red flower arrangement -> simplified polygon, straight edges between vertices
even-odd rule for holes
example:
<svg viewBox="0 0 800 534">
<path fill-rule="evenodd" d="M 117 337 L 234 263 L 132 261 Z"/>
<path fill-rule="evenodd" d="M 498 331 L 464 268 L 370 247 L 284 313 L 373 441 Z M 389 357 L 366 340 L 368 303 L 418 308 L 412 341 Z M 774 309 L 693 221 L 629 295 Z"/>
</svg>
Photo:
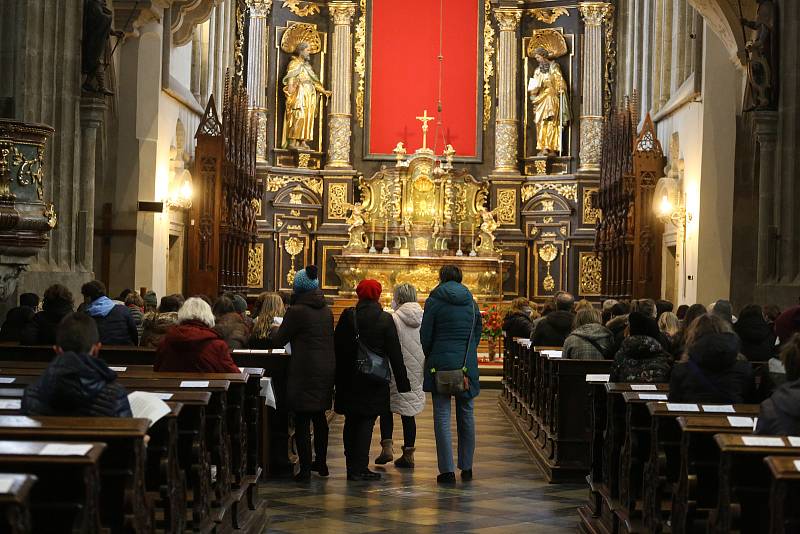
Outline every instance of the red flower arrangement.
<svg viewBox="0 0 800 534">
<path fill-rule="evenodd" d="M 482 337 L 486 339 L 496 339 L 502 336 L 503 322 L 503 315 L 496 305 L 493 305 L 481 311 L 482 323 Z"/>
</svg>

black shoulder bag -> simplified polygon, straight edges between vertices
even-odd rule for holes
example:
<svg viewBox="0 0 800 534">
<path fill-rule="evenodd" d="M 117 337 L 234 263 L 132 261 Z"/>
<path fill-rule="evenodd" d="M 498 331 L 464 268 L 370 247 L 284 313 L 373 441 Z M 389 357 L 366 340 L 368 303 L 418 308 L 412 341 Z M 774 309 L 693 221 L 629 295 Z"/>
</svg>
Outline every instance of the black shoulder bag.
<svg viewBox="0 0 800 534">
<path fill-rule="evenodd" d="M 431 370 L 433 374 L 437 393 L 444 395 L 456 395 L 466 392 L 470 387 L 469 379 L 467 375 L 466 362 L 471 346 L 471 341 L 473 337 L 475 318 L 475 305 L 473 302 L 472 307 L 472 320 L 470 326 L 470 333 L 466 349 L 463 363 L 460 369 L 452 370 Z"/>
<path fill-rule="evenodd" d="M 356 349 L 356 371 L 371 382 L 384 385 L 389 384 L 391 375 L 389 364 L 386 358 L 369 347 L 364 343 L 360 339 L 357 317 L 357 310 L 354 306 L 353 311 L 353 320 L 355 333 Z"/>
</svg>

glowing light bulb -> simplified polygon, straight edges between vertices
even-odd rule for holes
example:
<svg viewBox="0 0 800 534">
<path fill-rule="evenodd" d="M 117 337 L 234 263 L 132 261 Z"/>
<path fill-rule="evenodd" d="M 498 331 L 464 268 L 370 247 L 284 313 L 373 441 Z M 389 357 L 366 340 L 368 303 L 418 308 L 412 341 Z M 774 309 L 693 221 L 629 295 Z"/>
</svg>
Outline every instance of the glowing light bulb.
<svg viewBox="0 0 800 534">
<path fill-rule="evenodd" d="M 660 214 L 663 216 L 670 216 L 673 210 L 672 204 L 669 199 L 667 194 L 663 194 L 661 200 L 659 207 Z"/>
<path fill-rule="evenodd" d="M 192 186 L 191 182 L 187 178 L 182 184 L 180 188 L 180 197 L 185 200 L 191 200 L 193 192 L 192 190 Z"/>
</svg>

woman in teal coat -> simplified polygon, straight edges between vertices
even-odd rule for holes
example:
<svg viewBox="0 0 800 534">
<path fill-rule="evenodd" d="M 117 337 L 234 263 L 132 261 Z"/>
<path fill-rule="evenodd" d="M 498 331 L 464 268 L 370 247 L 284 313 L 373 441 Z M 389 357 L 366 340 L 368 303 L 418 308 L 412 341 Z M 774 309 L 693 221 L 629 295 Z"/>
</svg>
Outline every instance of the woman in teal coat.
<svg viewBox="0 0 800 534">
<path fill-rule="evenodd" d="M 477 352 L 482 326 L 480 312 L 469 289 L 462 284 L 462 273 L 456 265 L 445 265 L 440 269 L 439 276 L 440 283 L 431 293 L 426 302 L 420 332 L 422 346 L 425 354 L 424 391 L 432 393 L 434 417 L 434 426 L 439 472 L 438 483 L 455 483 L 455 472 L 452 455 L 450 426 L 451 414 L 451 395 L 438 393 L 435 386 L 434 373 L 440 370 L 454 370 L 465 367 L 470 387 L 463 393 L 455 396 L 458 443 L 458 466 L 462 473 L 462 481 L 472 480 L 472 464 L 475 446 L 475 430 L 473 410 L 473 400 L 480 392 Z"/>
</svg>

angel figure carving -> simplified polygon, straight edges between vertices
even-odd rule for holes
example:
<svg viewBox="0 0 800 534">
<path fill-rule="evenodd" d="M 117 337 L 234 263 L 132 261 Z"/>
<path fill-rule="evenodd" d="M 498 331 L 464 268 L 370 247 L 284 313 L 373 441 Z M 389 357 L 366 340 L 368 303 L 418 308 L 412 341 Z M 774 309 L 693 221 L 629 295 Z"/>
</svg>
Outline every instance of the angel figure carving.
<svg viewBox="0 0 800 534">
<path fill-rule="evenodd" d="M 482 205 L 478 213 L 481 218 L 481 223 L 479 227 L 478 238 L 476 248 L 479 254 L 484 255 L 492 255 L 495 251 L 494 243 L 495 237 L 494 233 L 499 226 L 495 218 L 495 214 L 499 208 L 492 211 L 487 210 Z"/>
<path fill-rule="evenodd" d="M 365 233 L 365 221 L 363 213 L 362 204 L 359 202 L 346 205 L 350 213 L 345 221 L 348 225 L 349 241 L 345 248 L 354 248 L 361 249 L 367 247 L 368 239 Z"/>
<path fill-rule="evenodd" d="M 554 55 L 546 48 L 541 46 L 534 49 L 532 54 L 538 64 L 533 76 L 529 81 L 528 90 L 533 109 L 533 117 L 536 128 L 536 148 L 538 156 L 547 156 L 560 155 L 562 148 L 562 130 L 571 122 L 567 91 L 567 85 L 558 63 L 554 61 Z"/>
</svg>

